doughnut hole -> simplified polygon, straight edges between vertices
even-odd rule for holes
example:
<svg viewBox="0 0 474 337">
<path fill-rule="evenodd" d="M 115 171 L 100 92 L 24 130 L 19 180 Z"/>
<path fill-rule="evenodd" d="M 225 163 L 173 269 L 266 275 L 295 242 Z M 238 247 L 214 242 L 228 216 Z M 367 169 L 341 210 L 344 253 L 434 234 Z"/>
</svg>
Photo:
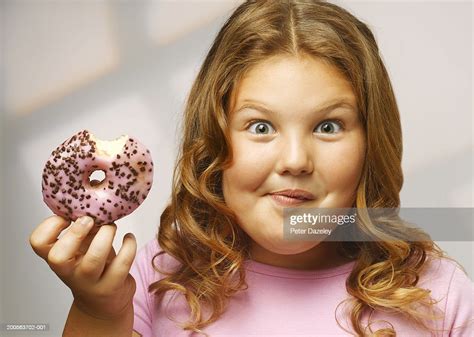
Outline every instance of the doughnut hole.
<svg viewBox="0 0 474 337">
<path fill-rule="evenodd" d="M 93 187 L 99 185 L 103 183 L 106 177 L 105 171 L 101 170 L 94 170 L 89 176 L 89 184 Z"/>
</svg>

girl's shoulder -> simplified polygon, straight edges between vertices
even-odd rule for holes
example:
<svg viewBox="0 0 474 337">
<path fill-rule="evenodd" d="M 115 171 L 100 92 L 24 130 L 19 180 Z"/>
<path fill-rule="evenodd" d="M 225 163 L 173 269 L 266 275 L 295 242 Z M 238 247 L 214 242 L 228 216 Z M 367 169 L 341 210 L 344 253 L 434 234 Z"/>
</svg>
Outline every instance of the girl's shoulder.
<svg viewBox="0 0 474 337">
<path fill-rule="evenodd" d="M 472 284 L 472 281 L 462 265 L 454 260 L 444 257 L 441 258 L 437 257 L 428 257 L 421 272 L 420 277 L 419 285 L 426 283 L 448 285 L 454 282 L 457 283 L 460 281 L 470 283 Z"/>
<path fill-rule="evenodd" d="M 474 283 L 464 270 L 464 267 L 451 259 L 442 257 L 444 258 L 429 258 L 424 269 L 421 274 L 417 286 L 421 288 L 429 290 L 431 296 L 434 300 L 439 301 L 438 306 L 445 314 L 443 326 L 451 332 L 451 336 L 471 336 L 473 331 L 473 323 Z"/>
<path fill-rule="evenodd" d="M 164 252 L 160 254 L 159 253 L 163 251 L 160 247 L 157 238 L 155 237 L 144 244 L 141 248 L 137 249 L 136 258 L 135 256 L 134 265 L 145 273 L 146 273 L 149 278 L 157 280 L 161 277 L 160 273 L 155 267 L 166 271 L 175 269 L 180 265 L 178 261 L 168 253 Z"/>
<path fill-rule="evenodd" d="M 446 298 L 446 299 L 451 301 L 458 297 L 459 301 L 462 295 L 469 295 L 468 297 L 472 302 L 472 298 L 474 291 L 474 284 L 470 277 L 466 272 L 463 266 L 455 261 L 445 257 L 428 257 L 422 270 L 419 276 L 419 281 L 417 284 L 418 287 L 428 289 L 431 291 L 433 296 Z"/>
</svg>

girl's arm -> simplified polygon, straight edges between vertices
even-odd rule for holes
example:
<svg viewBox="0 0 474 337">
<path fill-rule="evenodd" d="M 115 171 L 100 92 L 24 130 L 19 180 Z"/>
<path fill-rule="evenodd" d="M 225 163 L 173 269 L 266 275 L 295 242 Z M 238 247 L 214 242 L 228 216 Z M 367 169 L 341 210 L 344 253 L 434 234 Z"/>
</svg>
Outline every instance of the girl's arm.
<svg viewBox="0 0 474 337">
<path fill-rule="evenodd" d="M 123 313 L 123 314 L 111 320 L 97 319 L 81 311 L 73 301 L 63 332 L 63 337 L 94 337 L 98 336 L 105 337 L 131 337 L 134 317 L 133 304 L 128 307 Z"/>
</svg>

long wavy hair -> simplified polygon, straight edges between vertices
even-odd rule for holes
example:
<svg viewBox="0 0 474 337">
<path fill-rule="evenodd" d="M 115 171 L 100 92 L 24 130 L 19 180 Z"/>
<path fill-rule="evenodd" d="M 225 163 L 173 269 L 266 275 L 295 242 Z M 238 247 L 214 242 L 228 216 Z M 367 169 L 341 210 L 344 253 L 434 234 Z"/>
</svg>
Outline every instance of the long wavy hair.
<svg viewBox="0 0 474 337">
<path fill-rule="evenodd" d="M 244 261 L 248 256 L 250 239 L 239 226 L 235 215 L 225 202 L 222 191 L 222 172 L 232 164 L 232 149 L 228 129 L 229 102 L 232 92 L 247 71 L 267 58 L 277 55 L 296 57 L 304 54 L 324 60 L 337 67 L 352 85 L 366 137 L 366 159 L 353 206 L 361 210 L 356 230 L 367 240 L 341 242 L 341 253 L 357 261 L 346 281 L 346 288 L 351 301 L 350 320 L 356 336 L 395 336 L 394 328 L 384 328 L 373 332 L 370 326 L 362 327 L 362 313 L 367 312 L 372 314 L 376 309 L 401 313 L 421 327 L 431 330 L 424 320 L 442 318 L 432 310 L 437 303 L 430 297 L 430 291 L 416 286 L 422 270 L 430 257 L 447 257 L 425 232 L 418 229 L 410 229 L 400 218 L 386 219 L 383 232 L 369 217 L 366 208 L 398 208 L 400 204 L 399 195 L 403 182 L 401 163 L 402 155 L 402 137 L 399 113 L 394 93 L 374 36 L 367 25 L 339 6 L 322 1 L 298 0 L 261 0 L 244 2 L 236 8 L 218 33 L 207 55 L 187 97 L 182 128 L 183 136 L 175 165 L 171 199 L 161 216 L 157 238 L 161 251 L 152 259 L 152 267 L 164 276 L 149 287 L 159 301 L 168 290 L 183 294 L 190 309 L 190 320 L 180 325 L 184 329 L 206 334 L 201 329 L 220 318 L 230 299 L 237 292 L 246 289 Z M 179 261 L 179 268 L 171 271 L 164 270 L 154 263 L 156 257 L 166 253 Z M 418 240 L 404 240 L 416 236 Z"/>
</svg>

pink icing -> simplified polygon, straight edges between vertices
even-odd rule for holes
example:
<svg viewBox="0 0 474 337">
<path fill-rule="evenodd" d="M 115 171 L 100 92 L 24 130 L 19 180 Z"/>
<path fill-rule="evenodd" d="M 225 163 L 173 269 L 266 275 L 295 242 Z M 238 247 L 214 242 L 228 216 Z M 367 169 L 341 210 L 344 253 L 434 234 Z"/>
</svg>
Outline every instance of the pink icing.
<svg viewBox="0 0 474 337">
<path fill-rule="evenodd" d="M 87 215 L 93 218 L 97 225 L 111 223 L 133 212 L 146 198 L 151 188 L 153 180 L 153 164 L 150 152 L 145 146 L 135 139 L 129 137 L 124 146 L 121 153 L 112 157 L 99 154 L 96 148 L 96 142 L 91 139 L 91 135 L 87 130 L 83 130 L 69 138 L 53 151 L 44 168 L 42 186 L 43 200 L 55 214 L 74 221 L 81 216 Z M 96 170 L 102 170 L 105 174 L 105 178 L 100 184 L 92 186 L 88 177 Z"/>
</svg>

